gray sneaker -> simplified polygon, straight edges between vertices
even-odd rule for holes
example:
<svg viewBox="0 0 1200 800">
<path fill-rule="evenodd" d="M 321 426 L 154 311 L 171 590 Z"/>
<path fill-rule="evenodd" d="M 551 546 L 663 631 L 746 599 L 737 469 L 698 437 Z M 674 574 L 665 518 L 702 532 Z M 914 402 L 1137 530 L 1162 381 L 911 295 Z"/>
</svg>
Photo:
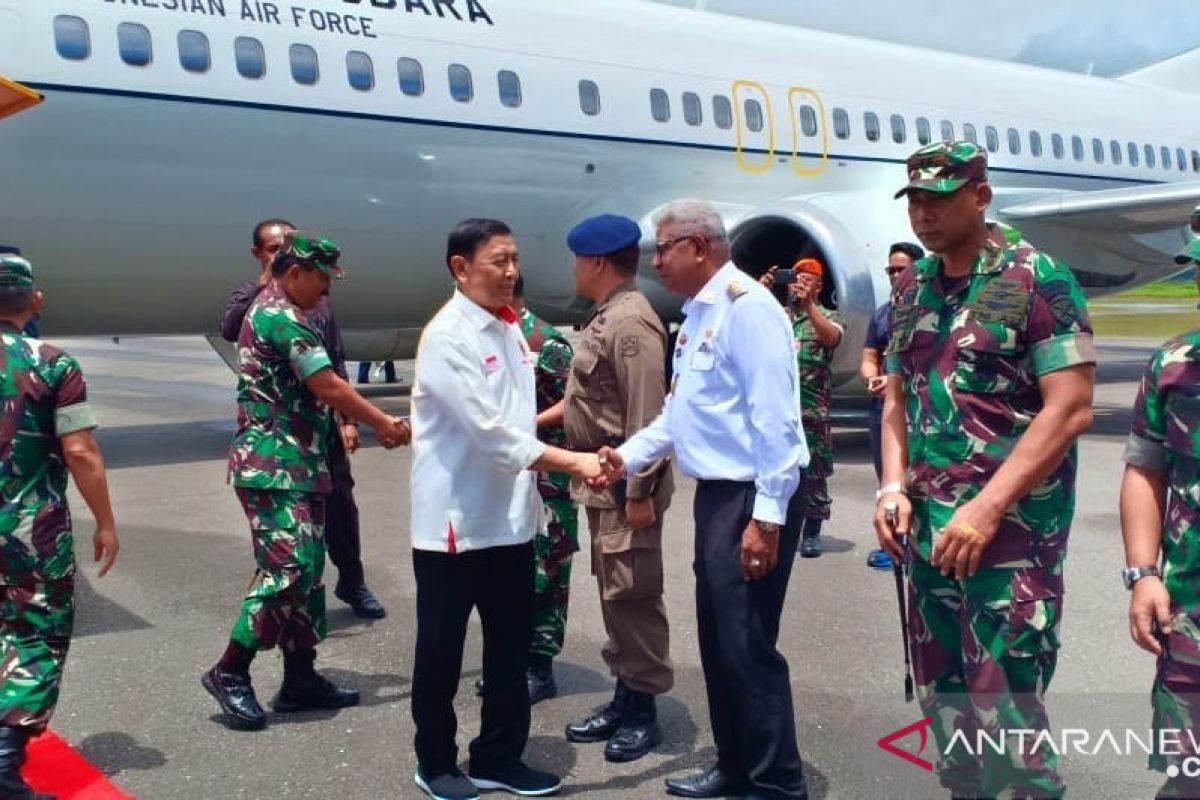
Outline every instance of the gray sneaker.
<svg viewBox="0 0 1200 800">
<path fill-rule="evenodd" d="M 415 784 L 434 800 L 480 800 L 476 786 L 457 768 L 429 779 L 418 770 L 415 776 Z"/>
<path fill-rule="evenodd" d="M 536 797 L 552 795 L 561 788 L 561 780 L 552 774 L 531 768 L 519 760 L 503 768 L 484 771 L 470 770 L 469 779 L 479 790 L 498 790 L 524 797 Z"/>
</svg>

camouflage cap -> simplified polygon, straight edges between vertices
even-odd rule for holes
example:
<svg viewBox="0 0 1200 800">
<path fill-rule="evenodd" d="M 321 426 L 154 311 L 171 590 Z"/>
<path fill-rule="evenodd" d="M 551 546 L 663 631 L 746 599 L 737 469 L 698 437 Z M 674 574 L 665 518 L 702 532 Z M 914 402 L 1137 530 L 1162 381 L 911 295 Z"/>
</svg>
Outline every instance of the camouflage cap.
<svg viewBox="0 0 1200 800">
<path fill-rule="evenodd" d="M 894 195 L 897 199 L 913 189 L 943 194 L 951 194 L 972 180 L 987 181 L 987 151 L 973 143 L 964 141 L 946 141 L 928 145 L 913 153 L 906 162 L 909 183 Z"/>
<path fill-rule="evenodd" d="M 11 255 L 0 256 L 0 286 L 7 286 L 29 288 L 34 286 L 33 269 L 29 261 L 19 256 Z"/>
<path fill-rule="evenodd" d="M 1189 246 L 1175 256 L 1175 262 L 1180 265 L 1186 265 L 1194 262 L 1200 265 L 1200 238 L 1192 240 Z"/>
<path fill-rule="evenodd" d="M 340 247 L 332 240 L 309 231 L 293 230 L 285 234 L 284 241 L 276 258 L 286 258 L 315 267 L 331 278 L 343 279 L 346 275 L 338 262 L 341 254 Z"/>
</svg>

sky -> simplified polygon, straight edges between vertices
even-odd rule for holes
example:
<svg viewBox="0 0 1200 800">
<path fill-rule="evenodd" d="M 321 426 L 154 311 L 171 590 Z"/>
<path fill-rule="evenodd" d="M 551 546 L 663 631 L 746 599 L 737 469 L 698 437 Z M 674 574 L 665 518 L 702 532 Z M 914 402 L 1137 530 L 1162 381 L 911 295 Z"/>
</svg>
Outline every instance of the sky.
<svg viewBox="0 0 1200 800">
<path fill-rule="evenodd" d="M 1200 16 L 1196 0 L 1002 0 L 988 4 L 945 0 L 808 0 L 650 0 L 685 7 L 706 6 L 709 10 L 787 23 L 824 30 L 1066 70 L 1115 76 L 1200 46 Z"/>
</svg>

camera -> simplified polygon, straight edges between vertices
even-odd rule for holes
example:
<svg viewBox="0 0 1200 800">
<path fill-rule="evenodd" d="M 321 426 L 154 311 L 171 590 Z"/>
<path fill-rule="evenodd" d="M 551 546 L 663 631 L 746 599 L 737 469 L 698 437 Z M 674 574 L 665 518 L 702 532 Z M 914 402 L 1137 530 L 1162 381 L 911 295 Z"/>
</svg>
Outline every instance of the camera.
<svg viewBox="0 0 1200 800">
<path fill-rule="evenodd" d="M 790 268 L 786 269 L 780 268 L 774 274 L 774 286 L 788 286 L 795 282 L 796 278 L 796 274 L 795 270 Z"/>
</svg>

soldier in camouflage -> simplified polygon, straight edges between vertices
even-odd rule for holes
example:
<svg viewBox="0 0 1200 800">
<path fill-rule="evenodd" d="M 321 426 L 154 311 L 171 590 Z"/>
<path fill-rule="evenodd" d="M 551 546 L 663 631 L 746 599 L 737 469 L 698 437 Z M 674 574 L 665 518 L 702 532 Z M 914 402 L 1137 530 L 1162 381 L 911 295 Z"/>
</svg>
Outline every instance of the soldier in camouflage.
<svg viewBox="0 0 1200 800">
<path fill-rule="evenodd" d="M 69 473 L 96 520 L 93 555 L 101 564 L 99 576 L 107 574 L 117 556 L 118 542 L 108 490 L 103 457 L 92 432 L 97 425 L 88 402 L 86 384 L 78 362 L 66 352 L 24 334 L 23 329 L 42 307 L 44 296 L 35 288 L 32 265 L 22 257 L 0 256 L 0 345 L 4 357 L 0 372 L 4 408 L 0 414 L 0 487 L 5 501 L 0 513 L 0 546 L 4 552 L 0 570 L 0 632 L 4 656 L 0 669 L 0 797 L 27 800 L 46 796 L 34 793 L 19 774 L 28 739 L 46 728 L 55 708 L 73 626 L 75 565 L 72 524 L 66 496 Z"/>
<path fill-rule="evenodd" d="M 562 651 L 568 611 L 572 555 L 579 549 L 578 532 L 578 508 L 571 498 L 569 473 L 538 472 L 537 489 L 545 507 L 547 531 L 534 533 L 535 584 L 533 634 L 527 680 L 531 705 L 558 693 L 551 662 Z M 563 401 L 573 352 L 565 337 L 556 329 L 533 314 L 524 304 L 524 278 L 520 277 L 514 287 L 513 309 L 519 314 L 519 324 L 531 352 L 536 355 L 535 372 L 540 441 L 562 448 L 567 448 L 567 438 L 561 420 L 546 421 L 542 414 Z"/>
<path fill-rule="evenodd" d="M 1200 797 L 1200 780 L 1183 773 L 1184 759 L 1200 755 L 1193 743 L 1200 737 L 1200 551 L 1195 547 L 1200 531 L 1200 409 L 1196 389 L 1200 384 L 1200 330 L 1194 330 L 1168 342 L 1155 352 L 1142 379 L 1124 458 L 1126 465 L 1120 501 L 1126 559 L 1125 584 L 1132 591 L 1129 612 L 1131 634 L 1136 644 L 1158 657 L 1158 665 L 1151 695 L 1154 727 L 1157 731 L 1190 731 L 1173 737 L 1179 744 L 1154 751 L 1150 758 L 1150 767 L 1169 775 L 1157 797 Z M 1180 264 L 1200 264 L 1199 238 L 1175 258 Z M 1156 733 L 1155 744 L 1164 744 Z"/>
<path fill-rule="evenodd" d="M 314 708 L 339 708 L 357 704 L 359 693 L 339 688 L 314 670 L 315 648 L 326 632 L 323 582 L 325 497 L 332 489 L 326 449 L 333 433 L 333 411 L 371 425 L 385 447 L 408 443 L 411 433 L 406 421 L 388 416 L 366 401 L 332 369 L 332 361 L 306 316 L 328 293 L 332 277 L 341 277 L 338 248 L 331 240 L 303 231 L 289 231 L 273 264 L 271 282 L 259 293 L 243 321 L 239 339 L 238 430 L 230 449 L 229 476 L 250 525 L 257 569 L 223 657 L 201 680 L 205 688 L 221 704 L 231 728 L 261 729 L 267 720 L 251 686 L 249 668 L 257 651 L 279 646 L 284 658 L 284 681 L 273 705 L 278 714 Z"/>
<path fill-rule="evenodd" d="M 918 150 L 907 162 L 909 182 L 896 196 L 906 195 L 913 230 L 932 254 L 901 275 L 893 297 L 892 338 L 886 353 L 889 380 L 884 409 L 883 479 L 874 521 L 881 545 L 895 558 L 903 557 L 902 543 L 908 539 L 910 638 L 920 703 L 933 722 L 941 784 L 960 797 L 1059 797 L 1065 791 L 1052 750 L 1028 741 L 1024 750 L 1015 729 L 1049 729 L 1043 698 L 1056 666 L 1063 598 L 1063 564 L 1074 505 L 1077 437 L 1091 425 L 1095 354 L 1082 291 L 1068 267 L 1035 249 L 1015 229 L 984 221 L 991 197 L 985 152 L 970 142 L 943 142 Z M 1007 730 L 1005 756 L 986 748 L 980 757 L 948 744 L 955 730 L 974 743 L 976 729 L 997 736 Z"/>
</svg>

